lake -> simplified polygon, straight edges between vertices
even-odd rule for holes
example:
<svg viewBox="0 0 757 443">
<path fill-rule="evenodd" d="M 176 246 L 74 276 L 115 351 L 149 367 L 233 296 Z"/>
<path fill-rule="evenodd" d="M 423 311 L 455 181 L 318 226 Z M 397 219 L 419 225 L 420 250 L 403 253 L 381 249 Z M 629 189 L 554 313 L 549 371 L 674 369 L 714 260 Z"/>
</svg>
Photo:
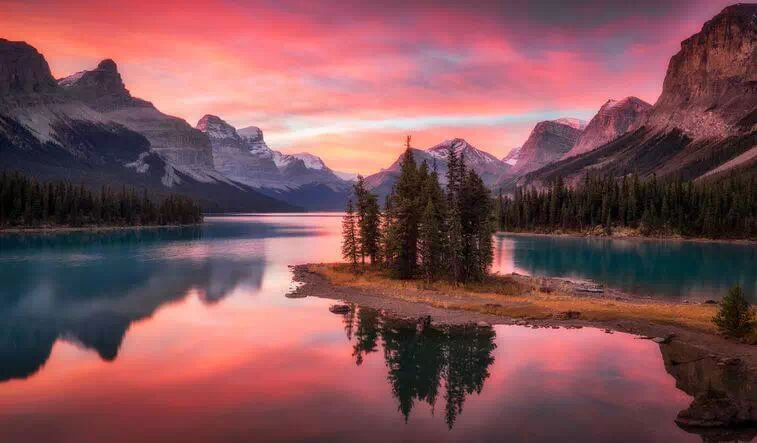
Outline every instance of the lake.
<svg viewBox="0 0 757 443">
<path fill-rule="evenodd" d="M 515 272 L 530 275 L 537 275 L 596 281 L 641 296 L 699 301 L 718 299 L 726 294 L 730 286 L 741 284 L 747 297 L 757 303 L 757 243 L 638 239 L 613 239 L 590 237 L 497 234 L 495 240 L 494 271 L 505 274 Z"/>
<path fill-rule="evenodd" d="M 693 398 L 677 386 L 658 344 L 623 333 L 607 334 L 597 329 L 533 329 L 519 326 L 439 327 L 392 318 L 378 311 L 359 308 L 346 315 L 331 314 L 328 300 L 286 298 L 292 284 L 289 264 L 339 260 L 340 216 L 323 214 L 209 217 L 203 227 L 0 236 L 0 436 L 10 442 L 247 441 L 540 441 L 697 442 L 701 436 L 678 428 L 673 419 Z M 724 287 L 740 279 L 754 296 L 754 248 L 714 243 L 644 243 L 498 235 L 495 262 L 496 270 L 586 278 L 635 290 L 658 291 L 665 296 L 718 296 Z"/>
</svg>

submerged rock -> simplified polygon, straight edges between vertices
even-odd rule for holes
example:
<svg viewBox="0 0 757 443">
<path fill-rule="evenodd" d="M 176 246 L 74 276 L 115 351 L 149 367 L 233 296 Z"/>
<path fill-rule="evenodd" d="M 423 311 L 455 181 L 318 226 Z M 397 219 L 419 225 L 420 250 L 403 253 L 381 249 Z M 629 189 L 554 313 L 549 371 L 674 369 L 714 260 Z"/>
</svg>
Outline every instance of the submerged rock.
<svg viewBox="0 0 757 443">
<path fill-rule="evenodd" d="M 345 304 L 334 304 L 329 307 L 329 311 L 336 314 L 345 314 L 349 312 L 350 312 L 350 306 Z"/>
</svg>

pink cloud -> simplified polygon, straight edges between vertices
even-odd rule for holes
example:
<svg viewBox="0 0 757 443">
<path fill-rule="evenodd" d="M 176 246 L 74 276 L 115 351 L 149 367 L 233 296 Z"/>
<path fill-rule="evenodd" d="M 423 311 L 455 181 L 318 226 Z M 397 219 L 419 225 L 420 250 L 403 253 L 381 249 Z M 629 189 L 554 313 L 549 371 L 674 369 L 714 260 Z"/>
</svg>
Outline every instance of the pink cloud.
<svg viewBox="0 0 757 443">
<path fill-rule="evenodd" d="M 575 112 L 598 108 L 606 99 L 634 95 L 653 102 L 660 91 L 668 59 L 677 51 L 678 42 L 699 29 L 703 23 L 725 5 L 724 1 L 688 3 L 642 1 L 633 8 L 588 2 L 572 7 L 546 0 L 540 5 L 492 2 L 467 7 L 451 2 L 394 2 L 360 5 L 344 2 L 328 2 L 317 5 L 299 2 L 156 2 L 140 0 L 128 4 L 111 0 L 94 4 L 80 0 L 62 3 L 41 0 L 8 3 L 0 20 L 4 38 L 28 41 L 46 56 L 56 77 L 92 67 L 102 58 L 115 58 L 132 94 L 151 100 L 163 111 L 183 117 L 193 124 L 205 113 L 216 113 L 239 126 L 256 125 L 275 137 L 285 137 L 304 117 L 339 123 L 349 119 L 392 120 L 430 116 L 529 114 L 550 111 Z M 318 153 L 337 168 L 369 173 L 393 161 L 394 153 L 375 157 L 370 162 L 350 148 L 382 153 L 386 130 L 347 134 L 338 132 L 301 138 L 280 147 L 287 151 L 306 150 Z M 478 146 L 500 156 L 526 139 L 528 131 L 456 124 L 454 136 L 478 140 Z M 449 137 L 449 125 L 419 130 L 429 145 Z M 340 148 L 328 144 L 341 139 Z M 393 136 L 406 130 L 396 129 Z"/>
</svg>

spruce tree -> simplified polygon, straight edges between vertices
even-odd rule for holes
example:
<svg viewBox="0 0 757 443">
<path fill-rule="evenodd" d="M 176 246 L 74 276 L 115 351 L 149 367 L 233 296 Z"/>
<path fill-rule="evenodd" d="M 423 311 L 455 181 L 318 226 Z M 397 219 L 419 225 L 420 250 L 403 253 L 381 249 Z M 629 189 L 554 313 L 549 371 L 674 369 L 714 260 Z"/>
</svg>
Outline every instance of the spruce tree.
<svg viewBox="0 0 757 443">
<path fill-rule="evenodd" d="M 350 199 L 347 204 L 343 218 L 342 225 L 342 257 L 350 263 L 353 272 L 358 273 L 359 253 L 359 247 L 357 234 L 356 219 L 352 200 Z"/>
<path fill-rule="evenodd" d="M 712 320 L 715 324 L 720 332 L 727 335 L 737 337 L 749 333 L 753 329 L 754 315 L 749 304 L 746 300 L 741 287 L 737 285 L 731 288 L 726 296 L 719 302 L 719 310 Z"/>
<path fill-rule="evenodd" d="M 417 255 L 418 225 L 420 217 L 419 202 L 419 182 L 418 170 L 414 160 L 412 151 L 409 147 L 410 138 L 408 135 L 406 150 L 400 165 L 400 176 L 394 187 L 391 195 L 395 219 L 394 227 L 397 244 L 394 252 L 395 256 L 392 265 L 392 272 L 395 277 L 402 279 L 412 278 L 416 271 L 417 265 Z"/>
</svg>

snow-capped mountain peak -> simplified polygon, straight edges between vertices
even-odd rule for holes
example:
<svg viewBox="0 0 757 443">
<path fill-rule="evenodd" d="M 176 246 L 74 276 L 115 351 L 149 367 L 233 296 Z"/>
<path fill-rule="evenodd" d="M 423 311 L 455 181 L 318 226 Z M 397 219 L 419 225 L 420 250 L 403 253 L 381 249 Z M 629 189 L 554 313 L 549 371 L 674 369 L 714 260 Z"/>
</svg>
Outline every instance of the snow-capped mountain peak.
<svg viewBox="0 0 757 443">
<path fill-rule="evenodd" d="M 499 161 L 496 157 L 486 152 L 480 150 L 469 144 L 466 140 L 459 138 L 446 140 L 439 144 L 429 148 L 426 151 L 432 156 L 441 159 L 446 160 L 451 146 L 458 157 L 463 155 L 467 163 L 485 164 Z"/>
<path fill-rule="evenodd" d="M 211 138 L 240 138 L 234 127 L 230 125 L 219 117 L 214 115 L 207 114 L 201 118 L 196 126 L 196 128 L 205 133 Z"/>
<path fill-rule="evenodd" d="M 308 153 L 296 153 L 291 155 L 303 161 L 308 169 L 321 170 L 327 169 L 326 165 L 321 158 L 315 155 Z"/>
</svg>

